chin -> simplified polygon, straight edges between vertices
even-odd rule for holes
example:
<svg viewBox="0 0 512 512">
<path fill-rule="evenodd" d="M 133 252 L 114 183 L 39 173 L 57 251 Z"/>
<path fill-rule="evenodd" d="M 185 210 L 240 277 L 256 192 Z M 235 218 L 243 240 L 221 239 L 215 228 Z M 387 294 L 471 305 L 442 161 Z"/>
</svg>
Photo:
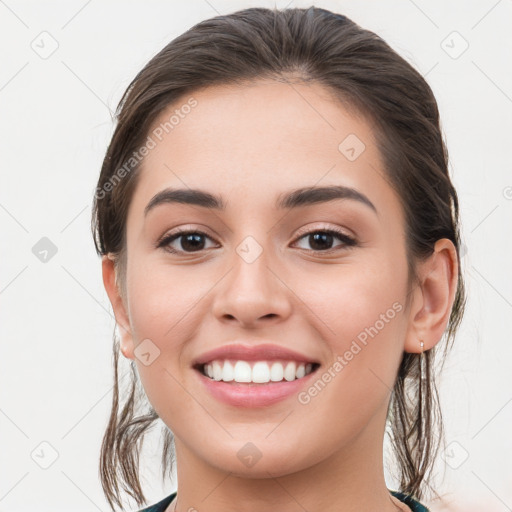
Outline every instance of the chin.
<svg viewBox="0 0 512 512">
<path fill-rule="evenodd" d="M 267 443 L 266 447 L 257 448 L 256 444 L 248 442 L 233 450 L 228 449 L 222 454 L 218 452 L 208 461 L 211 465 L 224 472 L 229 473 L 233 476 L 243 478 L 259 478 L 280 477 L 305 469 L 318 461 L 315 460 L 310 463 L 304 459 L 296 460 L 297 450 L 290 447 L 290 450 L 281 450 L 277 451 Z"/>
</svg>

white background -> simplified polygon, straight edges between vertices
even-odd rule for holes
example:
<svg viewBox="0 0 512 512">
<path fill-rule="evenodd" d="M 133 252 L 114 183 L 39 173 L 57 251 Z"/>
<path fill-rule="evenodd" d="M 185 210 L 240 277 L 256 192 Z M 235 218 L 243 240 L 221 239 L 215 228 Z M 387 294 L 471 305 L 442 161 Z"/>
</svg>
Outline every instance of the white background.
<svg viewBox="0 0 512 512">
<path fill-rule="evenodd" d="M 142 66 L 170 40 L 203 19 L 251 6 L 273 6 L 275 2 L 203 0 L 171 1 L 118 1 L 81 0 L 48 2 L 0 0 L 0 163 L 1 175 L 0 198 L 0 511 L 73 511 L 109 510 L 98 479 L 99 447 L 110 409 L 112 381 L 111 348 L 114 322 L 101 279 L 100 260 L 95 253 L 90 232 L 91 204 L 104 152 L 113 130 L 111 114 L 127 85 Z M 512 0 L 461 1 L 378 1 L 320 1 L 314 4 L 347 15 L 365 28 L 375 31 L 426 77 L 438 100 L 451 161 L 451 172 L 460 197 L 466 253 L 462 262 L 469 298 L 466 316 L 445 370 L 441 390 L 450 451 L 439 462 L 439 475 L 445 479 L 436 490 L 452 503 L 452 509 L 429 503 L 431 510 L 499 512 L 512 509 L 512 371 L 512 259 L 512 169 L 510 152 L 512 128 Z M 173 491 L 173 483 L 159 484 L 159 454 L 157 449 L 145 453 L 143 485 L 151 504 Z M 50 238 L 58 252 L 44 264 L 31 250 L 42 237 Z M 59 458 L 46 470 L 34 461 L 50 457 L 53 449 Z M 59 44 L 55 52 L 43 59 L 32 47 L 49 47 Z M 276 6 L 308 7 L 311 3 L 289 0 Z"/>
</svg>

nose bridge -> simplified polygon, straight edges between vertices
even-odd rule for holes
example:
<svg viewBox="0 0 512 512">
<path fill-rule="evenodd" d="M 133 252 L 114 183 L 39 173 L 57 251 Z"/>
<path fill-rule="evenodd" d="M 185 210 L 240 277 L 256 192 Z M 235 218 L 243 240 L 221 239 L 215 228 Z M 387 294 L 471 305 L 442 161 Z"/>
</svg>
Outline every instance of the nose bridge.
<svg viewBox="0 0 512 512">
<path fill-rule="evenodd" d="M 280 267 L 276 258 L 272 258 L 273 248 L 270 237 L 263 234 L 259 236 L 247 235 L 242 240 L 235 248 L 231 262 L 231 270 L 216 295 L 214 308 L 216 315 L 220 317 L 225 316 L 233 317 L 244 323 L 250 323 L 265 316 L 285 316 L 289 313 L 290 303 L 286 287 L 276 276 L 276 269 Z"/>
<path fill-rule="evenodd" d="M 274 287 L 272 283 L 275 278 L 270 270 L 272 263 L 270 240 L 261 236 L 256 237 L 252 235 L 247 235 L 235 248 L 235 255 L 233 255 L 233 268 L 230 285 L 237 288 L 237 293 L 242 297 L 247 294 L 255 300 L 259 295 L 262 300 L 264 295 L 268 295 Z"/>
</svg>

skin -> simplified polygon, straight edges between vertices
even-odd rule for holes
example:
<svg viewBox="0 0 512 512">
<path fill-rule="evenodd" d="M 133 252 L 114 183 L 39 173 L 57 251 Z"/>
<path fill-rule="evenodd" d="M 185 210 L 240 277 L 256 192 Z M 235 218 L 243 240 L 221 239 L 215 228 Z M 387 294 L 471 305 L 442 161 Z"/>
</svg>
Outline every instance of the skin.
<svg viewBox="0 0 512 512">
<path fill-rule="evenodd" d="M 222 512 L 378 510 L 385 511 L 410 510 L 387 491 L 382 461 L 385 421 L 390 395 L 403 352 L 420 352 L 420 338 L 426 351 L 439 342 L 448 322 L 457 283 L 457 260 L 454 245 L 447 239 L 437 241 L 433 256 L 417 265 L 420 283 L 412 288 L 410 308 L 406 309 L 407 275 L 403 212 L 397 195 L 388 182 L 369 122 L 344 108 L 320 84 L 293 84 L 262 80 L 246 86 L 213 86 L 193 93 L 198 105 L 146 156 L 127 217 L 126 297 L 117 289 L 112 258 L 103 257 L 103 280 L 119 326 L 123 356 L 135 360 L 147 396 L 162 420 L 175 434 L 179 496 L 166 510 Z M 322 362 L 321 375 L 366 327 L 372 326 L 397 300 L 403 307 L 308 405 L 299 402 L 296 395 L 264 408 L 238 408 L 219 402 L 205 390 L 191 366 L 192 360 L 203 352 L 242 338 L 250 343 L 268 341 L 294 349 Z M 275 198 L 294 187 L 341 185 L 354 187 L 369 198 L 379 213 L 352 199 L 335 200 L 286 211 L 274 209 Z M 144 208 L 155 194 L 167 187 L 199 188 L 222 196 L 227 204 L 225 212 L 181 204 L 159 205 L 144 218 Z M 182 236 L 170 245 L 183 254 L 173 254 L 154 245 L 159 238 L 180 227 L 205 231 L 204 250 L 193 252 Z M 311 243 L 311 237 L 297 234 L 302 227 L 311 233 L 335 227 L 356 238 L 358 245 L 349 249 L 334 237 L 328 256 Z M 355 134 L 367 146 L 357 159 L 350 162 L 337 148 L 348 134 Z M 261 245 L 262 254 L 249 265 L 235 250 L 249 234 Z M 142 363 L 134 352 L 139 342 L 148 338 L 161 352 L 149 366 Z M 262 453 L 257 463 L 247 468 L 236 454 L 249 441 Z M 173 104 L 155 121 L 155 127 L 167 119 L 180 104 Z"/>
</svg>

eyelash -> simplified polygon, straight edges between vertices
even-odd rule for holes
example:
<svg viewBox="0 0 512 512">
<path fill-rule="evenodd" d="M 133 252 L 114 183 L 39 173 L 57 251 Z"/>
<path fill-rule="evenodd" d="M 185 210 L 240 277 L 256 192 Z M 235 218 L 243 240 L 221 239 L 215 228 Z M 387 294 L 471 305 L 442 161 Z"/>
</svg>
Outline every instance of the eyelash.
<svg viewBox="0 0 512 512">
<path fill-rule="evenodd" d="M 342 241 L 343 245 L 338 247 L 325 250 L 301 249 L 310 252 L 322 254 L 329 254 L 338 250 L 346 249 L 350 249 L 358 245 L 357 241 L 353 237 L 349 236 L 342 232 L 335 229 L 329 229 L 316 229 L 304 232 L 297 237 L 295 241 L 296 242 L 310 235 L 320 233 L 332 235 Z M 201 250 L 188 252 L 186 251 L 177 251 L 168 247 L 169 244 L 182 236 L 193 234 L 204 236 L 211 239 L 209 235 L 202 231 L 198 230 L 181 230 L 166 236 L 157 242 L 157 248 L 163 248 L 167 251 L 174 254 L 178 254 L 182 253 L 187 254 L 193 254 L 201 252 Z"/>
</svg>

